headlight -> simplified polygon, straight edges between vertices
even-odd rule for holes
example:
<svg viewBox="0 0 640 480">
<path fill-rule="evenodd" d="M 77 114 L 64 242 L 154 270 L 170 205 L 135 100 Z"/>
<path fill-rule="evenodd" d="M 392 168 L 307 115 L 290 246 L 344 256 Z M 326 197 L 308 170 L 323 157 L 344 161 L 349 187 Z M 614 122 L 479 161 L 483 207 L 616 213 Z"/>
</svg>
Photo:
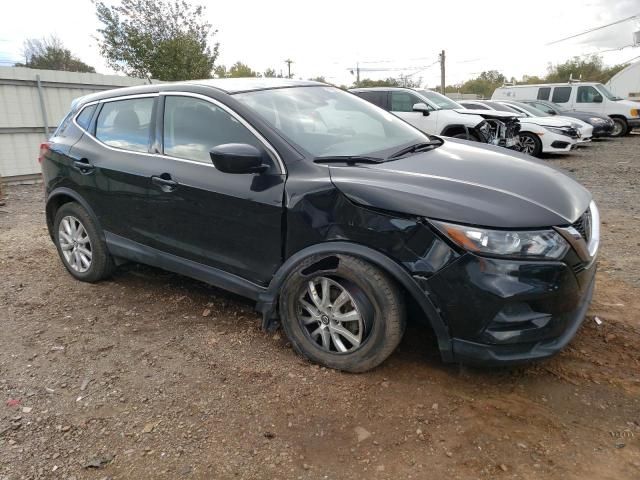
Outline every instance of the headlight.
<svg viewBox="0 0 640 480">
<path fill-rule="evenodd" d="M 589 120 L 591 123 L 598 124 L 606 122 L 602 119 L 597 117 L 590 117 Z"/>
<path fill-rule="evenodd" d="M 634 108 L 630 110 L 631 117 L 632 116 L 640 116 L 640 109 Z"/>
<path fill-rule="evenodd" d="M 466 250 L 480 254 L 520 258 L 557 259 L 562 258 L 568 250 L 569 246 L 562 236 L 554 230 L 520 231 L 494 230 L 460 225 L 437 221 L 430 221 L 433 225 L 455 243 Z"/>
<path fill-rule="evenodd" d="M 559 127 L 552 127 L 546 126 L 545 129 L 553 133 L 560 135 L 568 135 L 567 131 Z"/>
</svg>

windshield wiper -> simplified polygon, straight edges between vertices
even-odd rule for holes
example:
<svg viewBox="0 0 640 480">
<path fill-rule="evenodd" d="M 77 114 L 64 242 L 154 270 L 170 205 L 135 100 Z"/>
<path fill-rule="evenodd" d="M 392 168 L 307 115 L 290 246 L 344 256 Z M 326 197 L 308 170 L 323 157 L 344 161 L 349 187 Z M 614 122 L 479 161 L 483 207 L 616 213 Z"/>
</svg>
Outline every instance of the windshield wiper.
<svg viewBox="0 0 640 480">
<path fill-rule="evenodd" d="M 426 151 L 441 145 L 444 142 L 441 140 L 435 140 L 437 141 L 423 142 L 417 143 L 413 145 L 404 148 L 396 152 L 387 158 L 391 159 L 395 159 L 408 154 L 421 152 Z"/>
<path fill-rule="evenodd" d="M 329 156 L 322 156 L 316 157 L 312 160 L 316 163 L 346 163 L 350 164 L 361 163 L 380 163 L 384 162 L 384 159 L 376 157 L 353 155 L 346 155 L 342 156 L 338 155 L 333 155 Z"/>
</svg>

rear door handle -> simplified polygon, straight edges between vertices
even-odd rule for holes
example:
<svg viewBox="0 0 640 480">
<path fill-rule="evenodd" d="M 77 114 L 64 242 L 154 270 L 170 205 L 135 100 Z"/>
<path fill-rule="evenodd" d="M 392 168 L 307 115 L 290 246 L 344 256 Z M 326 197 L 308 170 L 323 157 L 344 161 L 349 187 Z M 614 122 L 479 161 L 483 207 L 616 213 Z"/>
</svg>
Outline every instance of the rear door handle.
<svg viewBox="0 0 640 480">
<path fill-rule="evenodd" d="M 151 176 L 151 180 L 154 185 L 158 186 L 165 192 L 172 192 L 178 187 L 179 183 L 171 179 L 171 176 L 168 174 L 162 174 L 162 176 Z"/>
<path fill-rule="evenodd" d="M 73 168 L 80 172 L 82 174 L 86 175 L 94 172 L 95 168 L 92 164 L 90 164 L 88 160 L 84 159 L 80 160 L 77 160 L 73 161 Z"/>
</svg>

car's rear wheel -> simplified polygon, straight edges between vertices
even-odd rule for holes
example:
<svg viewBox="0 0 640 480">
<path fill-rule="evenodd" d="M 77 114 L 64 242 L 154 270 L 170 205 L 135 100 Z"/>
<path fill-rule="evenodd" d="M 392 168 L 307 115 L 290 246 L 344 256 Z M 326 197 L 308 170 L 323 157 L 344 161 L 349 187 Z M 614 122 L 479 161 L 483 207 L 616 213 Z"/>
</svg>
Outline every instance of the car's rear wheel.
<svg viewBox="0 0 640 480">
<path fill-rule="evenodd" d="M 539 138 L 534 134 L 525 132 L 519 134 L 519 145 L 518 150 L 523 153 L 538 157 L 542 152 L 542 144 Z"/>
<path fill-rule="evenodd" d="M 285 280 L 280 294 L 280 313 L 283 327 L 295 350 L 307 359 L 328 367 L 351 372 L 362 372 L 372 369 L 384 361 L 393 351 L 401 340 L 405 326 L 404 306 L 397 285 L 382 271 L 365 261 L 351 256 L 336 255 L 331 257 L 331 268 L 324 266 L 318 269 L 313 268 L 318 259 L 309 259 L 297 267 Z"/>
<path fill-rule="evenodd" d="M 611 133 L 611 137 L 620 137 L 626 134 L 628 129 L 628 125 L 625 119 L 618 117 L 613 117 L 612 119 L 614 123 L 614 127 Z"/>
<path fill-rule="evenodd" d="M 85 209 L 77 203 L 71 202 L 62 205 L 56 213 L 54 221 L 54 238 L 57 249 L 64 266 L 72 276 L 79 280 L 89 282 L 95 282 L 109 276 L 114 268 L 113 260 L 109 253 L 103 240 L 98 233 L 97 227 Z"/>
</svg>

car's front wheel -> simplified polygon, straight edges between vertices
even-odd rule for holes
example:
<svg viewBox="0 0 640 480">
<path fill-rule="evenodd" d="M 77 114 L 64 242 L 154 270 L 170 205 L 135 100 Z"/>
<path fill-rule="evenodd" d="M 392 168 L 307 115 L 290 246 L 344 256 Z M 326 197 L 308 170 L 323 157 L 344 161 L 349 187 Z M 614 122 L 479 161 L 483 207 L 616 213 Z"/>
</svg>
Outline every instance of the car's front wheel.
<svg viewBox="0 0 640 480">
<path fill-rule="evenodd" d="M 628 129 L 628 125 L 625 119 L 618 117 L 613 117 L 612 119 L 614 123 L 614 128 L 611 134 L 612 137 L 620 137 L 626 134 Z"/>
<path fill-rule="evenodd" d="M 361 259 L 344 255 L 336 255 L 319 263 L 317 258 L 304 261 L 285 279 L 280 296 L 280 313 L 283 327 L 295 350 L 307 359 L 328 367 L 351 372 L 362 372 L 372 369 L 384 361 L 394 350 L 401 340 L 405 326 L 405 313 L 400 291 L 394 281 L 378 268 Z M 316 261 L 321 268 L 314 268 Z"/>
<path fill-rule="evenodd" d="M 56 213 L 54 221 L 54 241 L 63 264 L 70 274 L 79 280 L 87 282 L 95 282 L 109 276 L 115 267 L 113 260 L 107 249 L 105 242 L 98 233 L 98 229 L 91 217 L 82 206 L 74 202 L 62 204 Z"/>
<path fill-rule="evenodd" d="M 520 152 L 528 154 L 537 157 L 542 153 L 542 144 L 539 138 L 534 134 L 525 132 L 519 134 L 519 145 L 518 149 Z"/>
</svg>

